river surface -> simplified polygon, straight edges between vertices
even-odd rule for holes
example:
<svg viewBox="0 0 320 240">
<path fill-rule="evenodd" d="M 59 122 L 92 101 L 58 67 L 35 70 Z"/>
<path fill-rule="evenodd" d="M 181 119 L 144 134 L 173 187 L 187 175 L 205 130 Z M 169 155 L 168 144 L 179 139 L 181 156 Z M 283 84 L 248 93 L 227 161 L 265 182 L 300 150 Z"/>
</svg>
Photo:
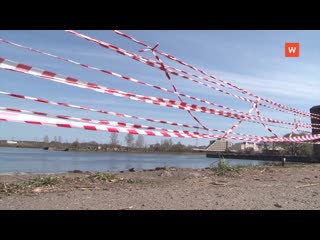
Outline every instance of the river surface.
<svg viewBox="0 0 320 240">
<path fill-rule="evenodd" d="M 17 173 L 21 172 L 36 173 L 61 173 L 74 170 L 89 171 L 126 171 L 132 168 L 137 170 L 148 169 L 153 169 L 157 167 L 161 167 L 196 168 L 205 168 L 211 166 L 217 165 L 219 159 L 211 158 L 206 158 L 205 153 L 204 155 L 190 154 L 150 154 L 128 153 L 95 153 L 49 151 L 41 149 L 23 148 L 12 148 L 0 147 L 0 173 Z M 269 163 L 265 161 L 245 160 L 228 159 L 226 161 L 232 165 L 260 165 Z"/>
</svg>

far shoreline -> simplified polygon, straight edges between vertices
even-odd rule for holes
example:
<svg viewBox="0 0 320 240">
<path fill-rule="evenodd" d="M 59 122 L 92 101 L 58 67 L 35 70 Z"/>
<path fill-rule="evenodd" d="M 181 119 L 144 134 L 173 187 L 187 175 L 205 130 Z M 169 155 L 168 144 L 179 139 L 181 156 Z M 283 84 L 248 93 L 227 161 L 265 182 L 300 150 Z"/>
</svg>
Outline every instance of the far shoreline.
<svg viewBox="0 0 320 240">
<path fill-rule="evenodd" d="M 86 153 L 116 153 L 135 154 L 150 154 L 150 155 L 154 154 L 173 155 L 204 155 L 205 157 L 206 153 L 204 152 L 156 152 L 136 151 L 98 151 L 80 150 L 76 150 L 72 149 L 67 151 L 59 150 L 45 150 L 44 148 L 40 147 L 30 147 L 10 146 L 0 146 L 0 148 L 10 148 L 15 149 L 13 148 L 24 149 L 39 149 L 44 151 L 53 152 L 61 152 Z"/>
</svg>

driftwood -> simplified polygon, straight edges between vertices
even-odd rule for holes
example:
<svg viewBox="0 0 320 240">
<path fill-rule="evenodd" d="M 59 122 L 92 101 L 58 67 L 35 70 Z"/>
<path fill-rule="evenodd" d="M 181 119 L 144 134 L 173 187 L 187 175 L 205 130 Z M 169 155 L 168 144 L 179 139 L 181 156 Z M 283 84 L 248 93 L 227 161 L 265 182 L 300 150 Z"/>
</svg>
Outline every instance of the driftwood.
<svg viewBox="0 0 320 240">
<path fill-rule="evenodd" d="M 4 183 L 3 182 L 5 192 L 8 193 L 6 184 Z"/>
<path fill-rule="evenodd" d="M 97 190 L 102 188 L 96 187 L 82 187 L 78 186 L 80 187 L 76 187 L 77 189 L 84 190 Z"/>
<path fill-rule="evenodd" d="M 133 206 L 128 206 L 130 207 L 117 209 L 118 210 L 128 210 L 133 209 Z"/>
<path fill-rule="evenodd" d="M 218 182 L 211 182 L 211 184 L 221 186 L 226 186 L 227 184 L 228 183 Z"/>
<path fill-rule="evenodd" d="M 320 183 L 312 183 L 314 184 L 309 184 L 298 186 L 295 187 L 297 188 L 308 187 L 320 185 Z"/>
</svg>

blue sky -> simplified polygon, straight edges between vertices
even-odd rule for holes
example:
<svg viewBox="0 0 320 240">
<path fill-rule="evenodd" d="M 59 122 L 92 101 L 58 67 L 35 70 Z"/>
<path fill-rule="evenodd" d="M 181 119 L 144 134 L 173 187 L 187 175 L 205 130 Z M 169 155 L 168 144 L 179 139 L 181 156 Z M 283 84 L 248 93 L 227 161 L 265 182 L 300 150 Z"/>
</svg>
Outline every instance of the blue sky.
<svg viewBox="0 0 320 240">
<path fill-rule="evenodd" d="M 320 104 L 320 92 L 318 83 L 320 75 L 318 71 L 320 47 L 320 31 L 252 31 L 209 30 L 205 31 L 153 30 L 120 30 L 152 46 L 158 42 L 160 43 L 158 49 L 181 59 L 220 78 L 237 85 L 265 98 L 308 112 L 311 106 Z M 0 90 L 40 98 L 144 117 L 198 125 L 186 111 L 148 104 L 78 88 L 24 74 L 0 69 Z M 80 62 L 125 75 L 156 85 L 171 89 L 170 84 L 163 72 L 77 37 L 62 30 L 40 31 L 18 31 L 0 31 L 1 38 Z M 118 78 L 5 44 L 0 42 L 0 57 L 80 79 L 84 81 L 97 83 L 101 85 L 144 95 L 168 98 L 178 100 L 176 96 L 144 86 L 135 84 Z M 0 139 L 41 140 L 48 134 L 51 140 L 55 136 L 60 136 L 65 140 L 71 142 L 77 139 L 81 141 L 95 141 L 103 143 L 109 143 L 109 133 L 28 125 L 16 123 L 0 122 Z M 153 124 L 149 122 L 139 121 L 73 109 L 54 106 L 22 100 L 0 95 L 0 106 L 47 112 L 53 114 L 63 114 L 71 116 L 129 122 L 175 129 L 173 126 Z M 212 90 L 182 78 L 172 77 L 178 91 L 246 112 L 251 108 L 250 104 Z M 80 30 L 79 32 L 136 53 L 143 47 L 110 31 Z M 194 113 L 208 127 L 227 131 L 237 120 L 200 113 Z M 265 136 L 271 135 L 260 125 L 249 123 L 242 123 L 236 132 Z M 284 42 L 300 42 L 300 58 L 284 58 Z M 292 122 L 294 116 L 259 107 L 263 116 Z M 208 140 L 180 139 L 174 137 L 173 141 L 188 144 L 208 145 Z M 162 57 L 166 64 L 195 73 L 191 70 Z M 157 137 L 145 137 L 146 143 L 153 144 L 162 139 Z M 291 130 L 273 128 L 281 136 Z M 153 60 L 153 56 L 150 52 L 138 53 Z M 124 145 L 124 134 L 120 134 L 119 138 Z M 186 102 L 202 105 L 189 99 L 185 99 Z M 234 90 L 234 94 L 242 95 Z M 309 123 L 308 118 L 303 121 Z"/>
</svg>

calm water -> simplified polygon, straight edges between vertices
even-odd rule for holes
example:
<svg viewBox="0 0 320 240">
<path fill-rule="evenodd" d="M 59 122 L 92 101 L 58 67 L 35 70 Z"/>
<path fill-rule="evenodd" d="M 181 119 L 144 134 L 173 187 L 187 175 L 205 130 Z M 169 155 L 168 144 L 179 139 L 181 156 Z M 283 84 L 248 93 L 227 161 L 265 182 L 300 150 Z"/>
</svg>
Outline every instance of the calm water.
<svg viewBox="0 0 320 240">
<path fill-rule="evenodd" d="M 131 168 L 140 169 L 153 169 L 156 167 L 170 166 L 184 168 L 204 168 L 217 163 L 218 159 L 208 158 L 204 155 L 187 155 L 153 154 L 138 154 L 116 153 L 90 153 L 70 152 L 48 151 L 40 149 L 16 148 L 8 148 L 0 147 L 0 173 L 13 173 L 20 172 L 43 173 L 55 173 L 75 170 L 88 171 L 125 171 Z M 242 160 L 233 160 L 229 159 L 228 162 L 232 165 L 259 165 L 268 163 L 264 161 Z"/>
</svg>

